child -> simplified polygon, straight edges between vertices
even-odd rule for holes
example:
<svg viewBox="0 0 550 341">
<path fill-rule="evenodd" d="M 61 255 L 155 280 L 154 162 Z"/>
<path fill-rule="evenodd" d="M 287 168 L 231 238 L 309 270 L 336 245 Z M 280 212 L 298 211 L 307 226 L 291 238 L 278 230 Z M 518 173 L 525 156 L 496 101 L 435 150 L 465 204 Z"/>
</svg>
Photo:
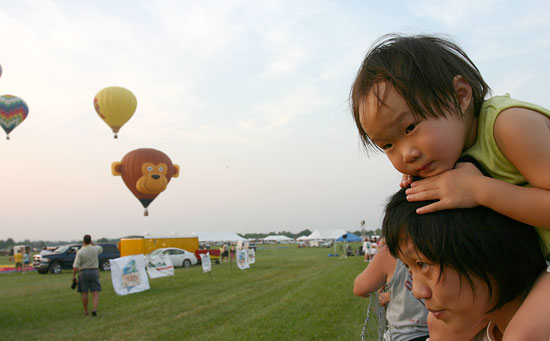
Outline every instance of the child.
<svg viewBox="0 0 550 341">
<path fill-rule="evenodd" d="M 469 57 L 456 44 L 441 38 L 430 36 L 403 36 L 389 35 L 381 38 L 366 56 L 351 90 L 351 100 L 355 122 L 366 147 L 384 151 L 395 168 L 405 175 L 402 186 L 412 183 L 406 198 L 411 201 L 440 200 L 416 210 L 420 214 L 446 209 L 485 206 L 519 221 L 536 226 L 546 248 L 544 252 L 547 257 L 550 240 L 550 129 L 550 111 L 532 104 L 513 100 L 509 96 L 495 97 L 484 100 L 490 89 Z M 540 287 L 550 288 L 550 283 L 542 282 L 532 292 L 506 331 L 506 339 L 511 335 L 523 340 L 532 335 L 548 339 L 550 330 L 547 324 L 550 306 L 539 306 L 548 296 Z M 492 177 L 486 177 L 470 163 L 457 163 L 462 154 L 474 157 Z M 428 178 L 420 181 L 412 182 L 413 176 Z"/>
<path fill-rule="evenodd" d="M 362 296 L 367 297 L 372 293 L 383 288 L 386 283 L 388 283 L 389 291 L 389 302 L 385 301 L 379 304 L 384 305 L 388 304 L 387 309 L 385 313 L 388 324 L 384 340 L 420 340 L 424 341 L 428 335 L 427 317 L 428 311 L 421 301 L 416 299 L 413 295 L 411 290 L 412 280 L 411 276 L 402 262 L 392 256 L 385 246 L 381 246 L 378 253 L 364 270 L 355 278 L 353 291 L 356 296 Z M 380 300 L 384 294 L 379 294 Z"/>
</svg>

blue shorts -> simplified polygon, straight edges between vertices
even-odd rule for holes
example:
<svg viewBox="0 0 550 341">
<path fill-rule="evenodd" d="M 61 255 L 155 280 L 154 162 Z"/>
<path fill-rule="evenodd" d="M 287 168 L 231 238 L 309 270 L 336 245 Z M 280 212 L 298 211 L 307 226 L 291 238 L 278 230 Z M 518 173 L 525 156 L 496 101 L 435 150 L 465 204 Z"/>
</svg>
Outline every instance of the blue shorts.
<svg viewBox="0 0 550 341">
<path fill-rule="evenodd" d="M 99 273 L 97 269 L 82 269 L 80 272 L 77 291 L 80 292 L 86 292 L 90 291 L 93 292 L 97 292 L 101 291 L 101 285 L 99 279 Z"/>
</svg>

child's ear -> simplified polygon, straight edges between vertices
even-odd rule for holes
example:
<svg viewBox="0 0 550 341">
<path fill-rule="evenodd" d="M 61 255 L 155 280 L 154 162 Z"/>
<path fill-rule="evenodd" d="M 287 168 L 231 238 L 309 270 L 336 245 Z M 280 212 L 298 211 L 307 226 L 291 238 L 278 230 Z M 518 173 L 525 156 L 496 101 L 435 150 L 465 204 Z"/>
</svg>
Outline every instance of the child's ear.
<svg viewBox="0 0 550 341">
<path fill-rule="evenodd" d="M 459 104 L 462 112 L 465 113 L 472 101 L 472 90 L 471 86 L 467 80 L 460 75 L 456 75 L 453 79 L 453 84 L 455 91 L 456 97 Z"/>
</svg>

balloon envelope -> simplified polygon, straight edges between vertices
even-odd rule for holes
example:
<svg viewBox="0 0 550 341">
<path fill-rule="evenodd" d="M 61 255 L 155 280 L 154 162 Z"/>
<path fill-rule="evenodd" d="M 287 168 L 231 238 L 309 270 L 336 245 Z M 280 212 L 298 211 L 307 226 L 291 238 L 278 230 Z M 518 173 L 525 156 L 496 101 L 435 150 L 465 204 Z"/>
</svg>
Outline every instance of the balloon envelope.
<svg viewBox="0 0 550 341">
<path fill-rule="evenodd" d="M 94 107 L 97 113 L 112 130 L 116 137 L 121 127 L 131 118 L 135 111 L 137 106 L 137 99 L 131 91 L 121 87 L 108 87 L 99 91 L 94 98 Z"/>
<path fill-rule="evenodd" d="M 0 96 L 0 124 L 8 136 L 7 137 L 9 140 L 9 133 L 21 123 L 27 117 L 28 113 L 28 107 L 26 103 L 20 98 L 15 96 L 9 95 Z"/>
<path fill-rule="evenodd" d="M 151 148 L 142 148 L 130 152 L 125 155 L 121 162 L 113 162 L 112 167 L 113 175 L 120 175 L 128 188 L 142 204 L 146 209 L 152 201 L 162 192 L 165 190 L 172 177 L 177 177 L 179 174 L 179 166 L 173 164 L 168 156 L 162 152 Z"/>
</svg>

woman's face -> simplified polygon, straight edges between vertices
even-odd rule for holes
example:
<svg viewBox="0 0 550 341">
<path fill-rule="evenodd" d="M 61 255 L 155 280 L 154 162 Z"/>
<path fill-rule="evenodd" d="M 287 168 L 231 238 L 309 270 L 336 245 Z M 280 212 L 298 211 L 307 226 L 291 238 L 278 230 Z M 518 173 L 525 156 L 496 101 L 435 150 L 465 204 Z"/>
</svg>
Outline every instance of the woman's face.
<svg viewBox="0 0 550 341">
<path fill-rule="evenodd" d="M 407 267 L 413 278 L 413 295 L 419 299 L 423 299 L 426 307 L 431 315 L 442 322 L 450 332 L 458 333 L 466 331 L 476 326 L 486 316 L 486 312 L 493 306 L 490 301 L 488 288 L 485 282 L 475 277 L 472 277 L 475 288 L 475 293 L 467 279 L 463 278 L 453 269 L 447 267 L 440 279 L 440 266 L 432 262 L 415 249 L 411 241 L 400 243 L 401 251 L 399 257 Z"/>
</svg>

